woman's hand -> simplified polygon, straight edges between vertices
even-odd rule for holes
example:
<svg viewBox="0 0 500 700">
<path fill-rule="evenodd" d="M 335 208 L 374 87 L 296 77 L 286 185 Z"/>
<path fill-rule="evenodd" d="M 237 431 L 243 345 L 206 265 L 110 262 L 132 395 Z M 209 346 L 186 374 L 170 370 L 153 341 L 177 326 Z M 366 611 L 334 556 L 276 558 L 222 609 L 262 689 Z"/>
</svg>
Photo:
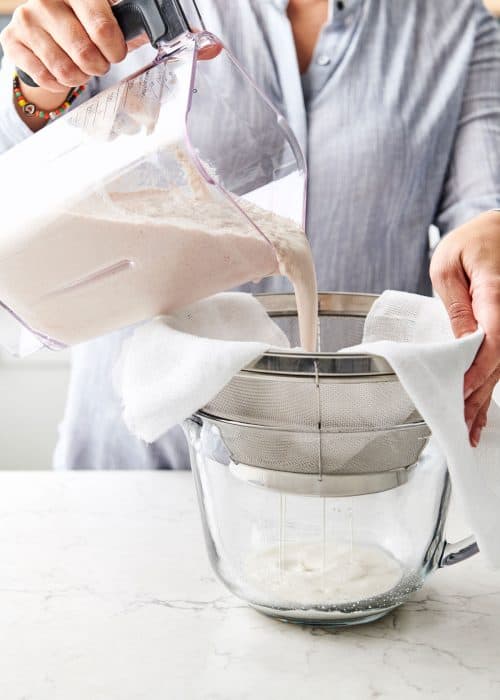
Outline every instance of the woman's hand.
<svg viewBox="0 0 500 700">
<path fill-rule="evenodd" d="M 64 95 L 71 87 L 85 83 L 93 76 L 103 76 L 109 69 L 111 64 L 119 62 L 126 57 L 127 46 L 119 26 L 113 14 L 108 0 L 28 0 L 14 11 L 12 20 L 0 36 L 0 40 L 7 56 L 12 62 L 33 77 L 40 87 L 50 92 Z"/>
<path fill-rule="evenodd" d="M 21 86 L 24 97 L 42 110 L 49 111 L 57 108 L 65 99 L 69 88 L 86 83 L 91 77 L 104 75 L 112 64 L 122 61 L 128 52 L 147 43 L 149 38 L 144 34 L 126 43 L 122 32 L 113 14 L 109 0 L 28 0 L 15 11 L 11 22 L 0 35 L 0 41 L 6 55 L 12 63 L 34 78 L 39 87 Z M 198 59 L 213 59 L 219 54 L 222 47 L 218 44 L 209 43 L 199 47 Z M 41 129 L 47 123 L 43 120 L 34 120 L 27 116 L 20 107 L 15 106 L 20 118 L 34 131 Z"/>
<path fill-rule="evenodd" d="M 481 432 L 486 424 L 488 410 L 495 387 L 500 378 L 500 212 L 490 211 L 481 215 L 447 235 L 436 248 L 431 265 L 431 276 L 434 287 L 447 308 L 455 335 L 459 337 L 475 331 L 479 323 L 485 332 L 485 338 L 473 364 L 466 375 L 464 383 L 465 417 L 470 433 L 471 445 L 478 446 Z"/>
</svg>

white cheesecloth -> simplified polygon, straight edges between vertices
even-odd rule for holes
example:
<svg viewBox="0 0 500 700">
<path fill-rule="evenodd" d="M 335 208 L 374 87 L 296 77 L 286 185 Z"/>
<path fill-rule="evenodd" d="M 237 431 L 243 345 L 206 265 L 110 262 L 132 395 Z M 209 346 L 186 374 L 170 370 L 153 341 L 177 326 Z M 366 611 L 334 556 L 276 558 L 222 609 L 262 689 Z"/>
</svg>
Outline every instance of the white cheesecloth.
<svg viewBox="0 0 500 700">
<path fill-rule="evenodd" d="M 485 336 L 481 330 L 461 339 L 455 339 L 444 307 L 439 300 L 406 293 L 389 291 L 384 293 L 375 303 L 366 320 L 362 345 L 341 351 L 374 354 L 385 358 L 393 368 L 413 403 L 432 431 L 435 440 L 447 458 L 453 489 L 484 554 L 491 565 L 500 567 L 500 406 L 493 400 L 478 448 L 471 448 L 464 416 L 463 379 Z M 151 443 L 172 426 L 181 422 L 212 399 L 240 369 L 272 347 L 288 347 L 288 341 L 283 333 L 267 315 L 258 301 L 245 293 L 225 293 L 206 299 L 167 317 L 160 318 L 139 327 L 124 347 L 121 360 L 115 371 L 115 382 L 123 400 L 125 422 L 133 434 Z M 400 421 L 404 422 L 409 416 L 401 414 Z M 394 412 L 394 406 L 388 406 L 387 411 Z M 384 405 L 376 408 L 383 413 Z"/>
</svg>

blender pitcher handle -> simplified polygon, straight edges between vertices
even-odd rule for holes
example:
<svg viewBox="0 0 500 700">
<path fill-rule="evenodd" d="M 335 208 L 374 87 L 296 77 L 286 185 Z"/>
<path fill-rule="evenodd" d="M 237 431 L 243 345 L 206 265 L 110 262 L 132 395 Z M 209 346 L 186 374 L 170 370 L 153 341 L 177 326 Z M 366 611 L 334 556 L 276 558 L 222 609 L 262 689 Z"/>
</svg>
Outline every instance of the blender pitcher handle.
<svg viewBox="0 0 500 700">
<path fill-rule="evenodd" d="M 456 543 L 451 543 L 444 541 L 441 557 L 440 558 L 438 567 L 442 568 L 459 563 L 479 553 L 479 548 L 474 536 L 470 536 Z"/>
</svg>

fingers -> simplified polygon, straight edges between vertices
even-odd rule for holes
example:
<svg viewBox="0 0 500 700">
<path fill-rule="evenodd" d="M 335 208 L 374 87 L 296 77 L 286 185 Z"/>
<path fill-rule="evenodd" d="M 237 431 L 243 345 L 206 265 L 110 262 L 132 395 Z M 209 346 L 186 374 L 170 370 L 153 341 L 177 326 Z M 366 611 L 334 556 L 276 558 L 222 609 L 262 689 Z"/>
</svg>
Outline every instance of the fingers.
<svg viewBox="0 0 500 700">
<path fill-rule="evenodd" d="M 208 43 L 200 47 L 198 53 L 198 58 L 201 60 L 210 60 L 216 58 L 220 54 L 223 49 L 222 44 L 214 42 L 212 43 Z"/>
<path fill-rule="evenodd" d="M 87 81 L 90 77 L 78 68 L 67 54 L 43 27 L 37 14 L 39 8 L 28 3 L 18 7 L 14 14 L 12 22 L 5 30 L 3 36 L 6 55 L 18 66 L 31 76 L 41 88 L 54 93 L 67 93 L 69 88 Z"/>
<path fill-rule="evenodd" d="M 71 0 L 71 6 L 76 16 L 84 27 L 89 37 L 105 58 L 110 63 L 117 63 L 123 60 L 127 53 L 127 48 L 123 34 L 108 2 L 89 2 L 89 0 Z"/>
<path fill-rule="evenodd" d="M 72 87 L 88 81 L 90 74 L 82 70 L 61 47 L 60 43 L 53 38 L 48 32 L 33 21 L 29 7 L 20 8 L 19 24 L 22 29 L 28 47 L 36 46 L 37 58 L 45 68 L 48 74 L 42 77 L 41 82 L 37 80 L 40 87 L 48 88 L 48 83 L 55 80 L 59 86 L 59 90 Z M 20 66 L 30 74 L 26 67 L 19 62 Z M 34 79 L 38 76 L 33 75 Z"/>
<path fill-rule="evenodd" d="M 142 46 L 149 43 L 149 39 L 145 33 L 127 42 L 127 48 L 128 52 L 133 51 Z"/>
<path fill-rule="evenodd" d="M 201 46 L 198 51 L 198 58 L 201 60 L 210 60 L 218 56 L 224 48 L 222 44 L 214 42 L 212 42 Z M 143 34 L 127 42 L 128 51 L 132 51 L 150 42 L 146 34 Z"/>
<path fill-rule="evenodd" d="M 56 44 L 60 47 L 64 47 L 64 52 L 71 58 L 72 66 L 67 66 L 69 70 L 73 72 L 73 77 L 78 72 L 88 77 L 104 75 L 109 70 L 110 64 L 101 51 L 91 39 L 74 13 L 69 7 L 62 3 L 55 6 L 53 10 L 43 16 L 46 30 Z M 82 81 L 81 77 L 78 82 L 72 82 L 72 86 L 77 85 Z"/>
<path fill-rule="evenodd" d="M 473 332 L 477 329 L 477 322 L 474 315 L 469 289 L 469 283 L 462 269 L 452 264 L 442 264 L 438 263 L 431 264 L 431 276 L 434 288 L 440 297 L 447 311 L 455 337 L 459 338 Z"/>
<path fill-rule="evenodd" d="M 491 401 L 491 396 L 483 405 L 478 413 L 475 421 L 471 428 L 470 435 L 470 442 L 473 447 L 477 447 L 480 441 L 482 430 L 486 427 L 487 423 L 487 417 L 488 411 Z"/>
<path fill-rule="evenodd" d="M 473 363 L 465 376 L 464 387 L 464 396 L 466 400 L 473 394 L 493 376 L 500 364 L 500 349 L 498 340 L 492 337 L 487 334 Z"/>
<path fill-rule="evenodd" d="M 118 62 L 126 56 L 127 48 L 124 38 L 107 0 L 28 0 L 15 11 L 11 22 L 2 36 L 6 54 L 13 62 L 33 77 L 41 87 L 54 92 L 60 92 L 62 87 L 72 87 L 88 81 L 89 77 L 106 73 L 112 63 Z"/>
<path fill-rule="evenodd" d="M 203 44 L 198 49 L 198 59 L 203 60 L 210 60 L 217 57 L 220 54 L 224 47 L 221 43 L 216 42 L 210 38 L 210 40 Z M 143 34 L 127 42 L 127 47 L 130 52 L 150 42 L 146 34 Z M 201 30 L 195 30 L 196 33 Z"/>
<path fill-rule="evenodd" d="M 478 445 L 481 430 L 484 426 L 493 390 L 500 377 L 500 212 L 487 212 L 448 234 L 437 247 L 431 263 L 431 277 L 435 288 L 447 308 L 455 335 L 459 337 L 474 331 L 479 323 L 485 333 L 485 338 L 473 363 L 464 377 L 465 414 L 472 445 Z"/>
<path fill-rule="evenodd" d="M 49 92 L 62 94 L 67 92 L 66 87 L 60 84 L 51 72 L 47 68 L 46 66 L 28 47 L 17 41 L 2 36 L 2 42 L 7 56 L 15 55 L 18 66 L 35 79 L 38 85 L 42 87 Z"/>
<path fill-rule="evenodd" d="M 500 370 L 497 370 L 494 374 L 489 377 L 487 381 L 468 398 L 465 403 L 465 419 L 470 434 L 471 444 L 476 447 L 479 442 L 480 434 L 486 423 L 488 409 L 490 404 L 493 392 L 500 377 Z"/>
<path fill-rule="evenodd" d="M 466 398 L 478 389 L 500 366 L 500 279 L 493 278 L 472 285 L 473 304 L 475 316 L 485 332 L 485 339 L 473 364 L 467 373 L 464 388 Z"/>
<path fill-rule="evenodd" d="M 465 418 L 470 431 L 470 438 L 472 446 L 478 446 L 481 432 L 485 425 L 492 394 L 500 377 L 500 286 L 494 277 L 487 281 L 483 280 L 472 285 L 473 304 L 476 317 L 485 332 L 485 338 L 471 367 L 466 374 L 464 381 L 465 411 Z"/>
</svg>

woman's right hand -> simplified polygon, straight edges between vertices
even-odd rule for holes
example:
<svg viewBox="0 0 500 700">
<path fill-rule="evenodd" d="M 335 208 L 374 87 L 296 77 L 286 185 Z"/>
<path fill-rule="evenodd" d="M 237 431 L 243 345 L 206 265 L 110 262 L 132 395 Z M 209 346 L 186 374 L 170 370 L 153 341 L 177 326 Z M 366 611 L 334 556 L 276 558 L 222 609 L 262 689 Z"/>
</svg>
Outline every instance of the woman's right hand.
<svg viewBox="0 0 500 700">
<path fill-rule="evenodd" d="M 59 95 L 68 93 L 69 88 L 85 83 L 93 76 L 103 76 L 113 64 L 122 61 L 127 53 L 127 46 L 122 32 L 113 14 L 108 0 L 29 0 L 16 9 L 11 22 L 0 35 L 0 41 L 9 60 L 31 76 L 42 89 Z"/>
</svg>

